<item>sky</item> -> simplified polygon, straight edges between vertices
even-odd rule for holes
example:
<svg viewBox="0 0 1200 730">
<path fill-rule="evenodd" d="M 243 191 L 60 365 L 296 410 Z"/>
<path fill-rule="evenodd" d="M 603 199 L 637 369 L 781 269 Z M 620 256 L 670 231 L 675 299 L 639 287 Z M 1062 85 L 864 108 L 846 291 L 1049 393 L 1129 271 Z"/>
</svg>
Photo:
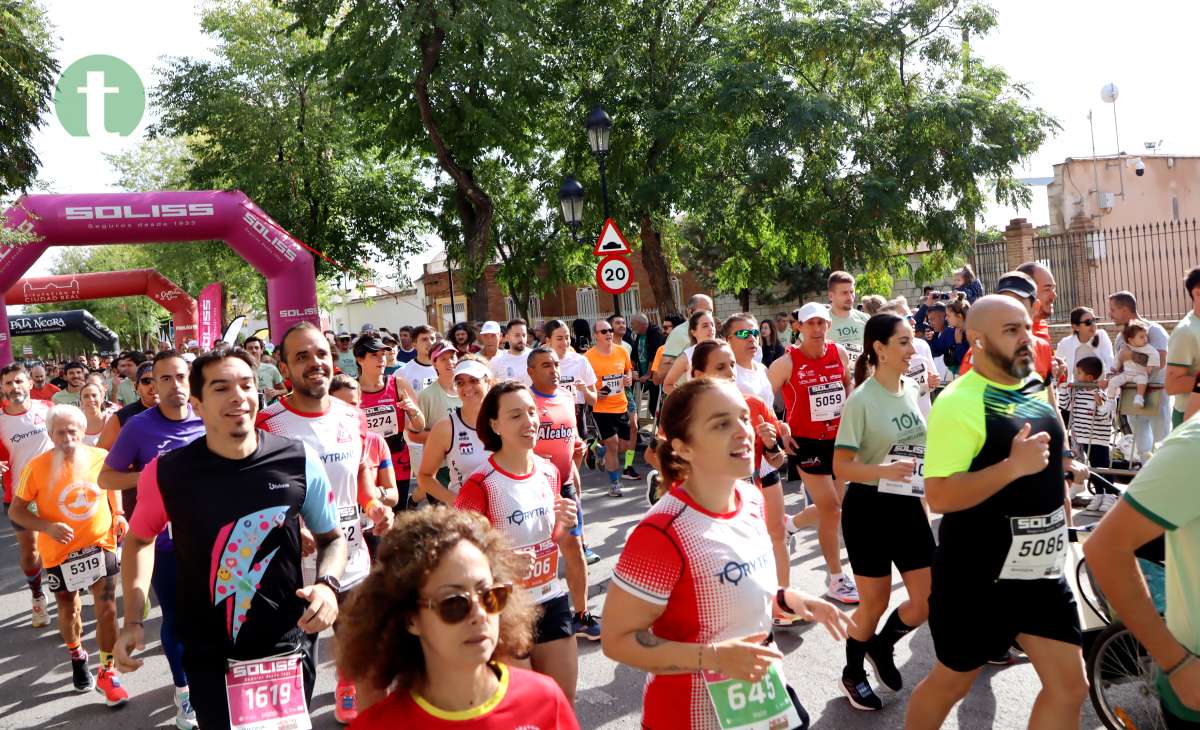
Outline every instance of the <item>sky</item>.
<svg viewBox="0 0 1200 730">
<path fill-rule="evenodd" d="M 1189 0 L 1145 0 L 1135 3 L 1110 0 L 993 0 L 1000 24 L 988 37 L 973 40 L 973 50 L 1029 88 L 1032 102 L 1055 116 L 1062 128 L 1016 171 L 1019 178 L 1051 177 L 1053 163 L 1092 154 L 1087 113 L 1094 111 L 1096 151 L 1101 155 L 1116 152 L 1112 106 L 1101 101 L 1100 89 L 1110 81 L 1120 88 L 1117 110 L 1122 149 L 1131 154 L 1145 153 L 1144 142 L 1163 140 L 1161 151 L 1179 154 L 1200 154 L 1200 98 L 1187 81 L 1194 73 L 1193 47 L 1200 5 Z M 124 0 L 119 4 L 82 0 L 41 0 L 57 33 L 59 64 L 64 68 L 83 56 L 102 53 L 118 56 L 134 67 L 148 87 L 153 84 L 157 68 L 165 56 L 211 56 L 211 41 L 200 32 L 196 1 L 190 0 Z M 54 193 L 114 192 L 115 174 L 102 156 L 137 146 L 156 112 L 150 107 L 139 128 L 128 137 L 109 141 L 69 136 L 53 115 L 36 135 L 35 144 L 43 165 L 40 175 Z M 993 204 L 982 225 L 1003 228 L 1012 217 L 1027 217 L 1035 226 L 1048 222 L 1044 187 L 1034 187 L 1030 209 L 1016 210 Z M 417 279 L 422 265 L 437 253 L 431 250 L 410 260 L 410 278 Z M 32 275 L 47 273 L 51 252 L 31 270 Z M 619 145 L 619 121 L 612 140 Z"/>
</svg>

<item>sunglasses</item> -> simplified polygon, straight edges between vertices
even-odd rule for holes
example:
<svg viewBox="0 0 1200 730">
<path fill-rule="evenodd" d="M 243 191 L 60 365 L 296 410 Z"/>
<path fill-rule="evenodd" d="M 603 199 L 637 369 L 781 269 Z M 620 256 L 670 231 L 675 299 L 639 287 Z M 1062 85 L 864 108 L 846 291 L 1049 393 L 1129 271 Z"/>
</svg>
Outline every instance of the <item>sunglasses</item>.
<svg viewBox="0 0 1200 730">
<path fill-rule="evenodd" d="M 734 337 L 742 340 L 759 337 L 761 333 L 760 329 L 740 329 L 733 332 Z"/>
<path fill-rule="evenodd" d="M 1081 320 L 1079 324 L 1082 326 L 1093 326 L 1095 323 L 1095 319 L 1084 319 L 1086 320 Z"/>
<path fill-rule="evenodd" d="M 418 606 L 435 611 L 441 620 L 448 624 L 456 624 L 465 620 L 477 599 L 487 614 L 494 615 L 500 613 L 505 607 L 512 590 L 512 584 L 503 584 L 480 589 L 467 593 L 455 593 L 439 599 L 418 599 Z"/>
<path fill-rule="evenodd" d="M 608 334 L 612 333 L 613 330 L 610 328 L 606 329 L 600 329 L 596 330 L 597 335 L 598 334 Z"/>
<path fill-rule="evenodd" d="M 149 378 L 140 378 L 138 382 L 142 385 L 150 385 L 154 383 L 153 377 Z"/>
</svg>

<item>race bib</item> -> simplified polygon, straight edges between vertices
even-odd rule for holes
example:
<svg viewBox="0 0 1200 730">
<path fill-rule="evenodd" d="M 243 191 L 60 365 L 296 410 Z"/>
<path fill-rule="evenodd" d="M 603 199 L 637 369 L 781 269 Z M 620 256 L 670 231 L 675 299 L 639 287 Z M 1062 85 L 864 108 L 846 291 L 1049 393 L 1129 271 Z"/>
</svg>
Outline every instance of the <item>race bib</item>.
<svg viewBox="0 0 1200 730">
<path fill-rule="evenodd" d="M 923 497 L 925 493 L 923 473 L 923 464 L 925 449 L 925 445 L 903 444 L 893 444 L 890 449 L 882 464 L 886 465 L 899 461 L 916 460 L 914 472 L 908 481 L 884 479 L 879 480 L 877 490 L 880 493 L 894 494 L 904 496 Z"/>
<path fill-rule="evenodd" d="M 623 391 L 623 385 L 624 377 L 623 373 L 602 376 L 602 385 L 607 388 L 610 395 Z"/>
<path fill-rule="evenodd" d="M 863 351 L 862 345 L 858 343 L 845 343 L 841 346 L 846 350 L 848 362 L 848 367 L 853 369 L 856 363 Z"/>
<path fill-rule="evenodd" d="M 64 589 L 69 592 L 77 591 L 89 588 L 106 575 L 105 557 L 101 546 L 93 546 L 83 550 L 70 553 L 60 567 L 64 580 Z"/>
<path fill-rule="evenodd" d="M 749 682 L 733 679 L 717 673 L 706 671 L 703 674 L 708 694 L 722 730 L 773 730 L 800 726 L 800 719 L 786 689 L 781 664 L 777 663 L 770 666 L 766 675 L 758 682 Z"/>
<path fill-rule="evenodd" d="M 301 657 L 299 653 L 271 659 L 231 662 L 225 680 L 231 730 L 308 730 L 312 727 L 305 699 Z"/>
<path fill-rule="evenodd" d="M 845 392 L 841 380 L 828 383 L 809 385 L 809 395 L 810 417 L 812 421 L 828 421 L 840 417 L 845 399 Z"/>
<path fill-rule="evenodd" d="M 1031 580 L 1062 577 L 1065 562 L 1068 539 L 1064 509 L 1060 507 L 1053 512 L 1042 516 L 1014 517 L 1009 518 L 1012 535 L 1012 542 L 998 579 L 1021 580 Z"/>
<path fill-rule="evenodd" d="M 913 380 L 918 384 L 920 396 L 929 393 L 928 378 L 928 372 L 926 362 L 923 358 L 916 359 L 906 374 L 907 377 Z"/>
<path fill-rule="evenodd" d="M 365 408 L 365 415 L 369 430 L 386 438 L 398 434 L 400 429 L 397 411 L 393 405 L 380 405 Z"/>
<path fill-rule="evenodd" d="M 358 548 L 362 538 L 362 530 L 359 509 L 356 505 L 338 507 L 339 523 L 348 544 L 348 554 L 353 555 Z"/>
<path fill-rule="evenodd" d="M 527 589 L 535 602 L 539 602 L 545 597 L 549 596 L 555 591 L 558 572 L 558 560 L 559 552 L 557 544 L 551 538 L 537 544 L 518 549 L 523 552 L 534 552 L 534 559 L 528 573 L 522 582 L 522 586 Z"/>
<path fill-rule="evenodd" d="M 575 376 L 568 376 L 560 375 L 559 386 L 562 389 L 573 396 L 575 392 Z"/>
</svg>

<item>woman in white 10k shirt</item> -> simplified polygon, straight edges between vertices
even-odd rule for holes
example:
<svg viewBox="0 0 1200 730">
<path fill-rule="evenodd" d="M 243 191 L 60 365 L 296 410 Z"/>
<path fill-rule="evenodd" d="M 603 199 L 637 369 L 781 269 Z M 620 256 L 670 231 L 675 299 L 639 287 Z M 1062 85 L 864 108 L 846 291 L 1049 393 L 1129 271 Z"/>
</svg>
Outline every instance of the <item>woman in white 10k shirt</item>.
<svg viewBox="0 0 1200 730">
<path fill-rule="evenodd" d="M 475 429 L 481 404 L 490 388 L 493 374 L 486 364 L 475 355 L 465 355 L 454 368 L 454 383 L 463 407 L 451 411 L 448 417 L 437 422 L 432 429 L 426 442 L 417 476 L 418 488 L 416 499 L 420 500 L 427 494 L 445 504 L 453 505 L 463 484 L 469 476 L 485 464 L 489 455 Z M 448 466 L 450 477 L 449 488 L 437 481 L 436 474 L 444 462 Z"/>
</svg>

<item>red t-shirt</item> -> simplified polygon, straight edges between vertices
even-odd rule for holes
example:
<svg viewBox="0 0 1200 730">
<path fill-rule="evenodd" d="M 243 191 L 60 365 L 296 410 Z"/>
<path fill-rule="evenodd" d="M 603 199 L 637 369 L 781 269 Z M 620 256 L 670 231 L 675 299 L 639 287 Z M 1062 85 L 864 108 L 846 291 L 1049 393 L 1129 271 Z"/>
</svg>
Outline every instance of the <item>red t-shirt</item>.
<svg viewBox="0 0 1200 730">
<path fill-rule="evenodd" d="M 846 374 L 837 345 L 829 341 L 821 358 L 809 359 L 799 347 L 792 348 L 784 355 L 791 359 L 792 373 L 781 389 L 784 400 L 786 415 L 793 437 L 817 440 L 834 440 L 840 424 L 840 415 L 829 417 L 830 406 L 822 405 L 836 400 L 839 392 L 842 404 L 847 396 L 845 384 Z M 813 403 L 817 404 L 821 418 L 816 421 L 813 416 Z M 840 405 L 836 410 L 840 413 Z"/>
<path fill-rule="evenodd" d="M 499 673 L 500 685 L 495 694 L 479 707 L 464 711 L 452 712 L 436 708 L 413 690 L 399 690 L 363 711 L 350 726 L 351 730 L 391 730 L 395 728 L 419 728 L 423 730 L 550 730 L 579 730 L 579 724 L 570 705 L 558 685 L 548 676 L 498 663 L 493 665 Z"/>
<path fill-rule="evenodd" d="M 42 388 L 31 388 L 30 395 L 33 399 L 50 401 L 55 393 L 59 392 L 61 389 L 49 382 Z"/>
</svg>

